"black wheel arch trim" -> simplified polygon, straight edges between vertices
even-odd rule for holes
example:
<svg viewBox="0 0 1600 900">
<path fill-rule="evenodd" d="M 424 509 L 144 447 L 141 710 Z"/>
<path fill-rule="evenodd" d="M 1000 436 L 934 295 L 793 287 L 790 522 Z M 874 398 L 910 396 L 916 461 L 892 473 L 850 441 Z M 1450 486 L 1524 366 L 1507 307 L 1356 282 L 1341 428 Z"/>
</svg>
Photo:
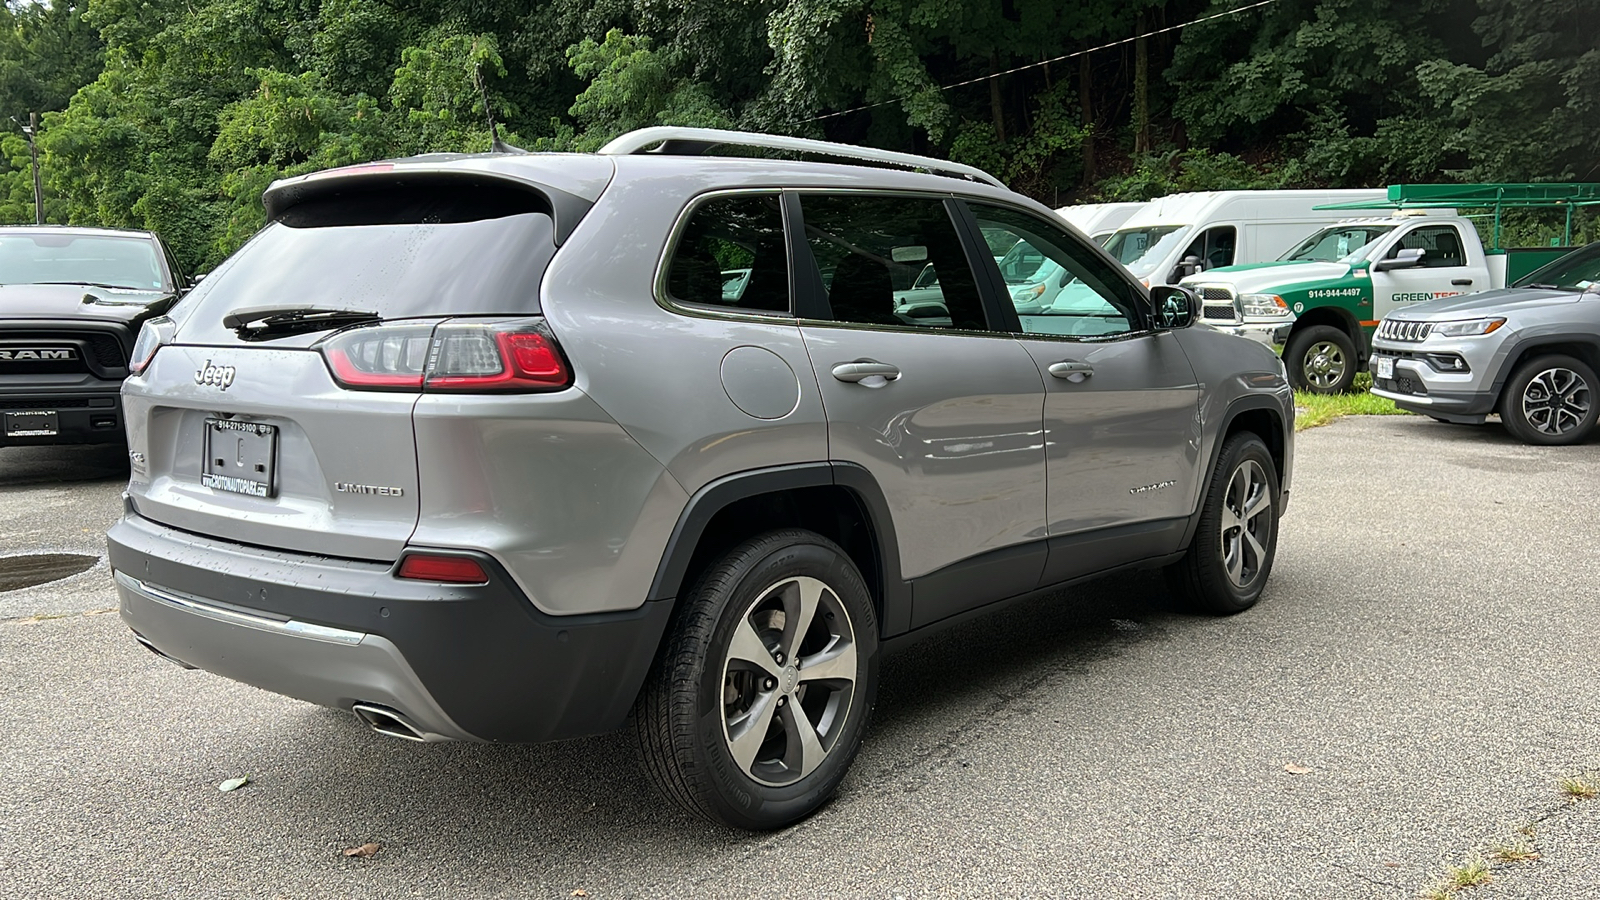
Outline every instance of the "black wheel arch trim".
<svg viewBox="0 0 1600 900">
<path fill-rule="evenodd" d="M 1284 411 L 1273 396 L 1256 394 L 1237 398 L 1228 405 L 1210 448 L 1195 508 L 1188 518 L 1188 523 L 1180 546 L 1187 547 L 1192 541 L 1199 522 L 1201 510 L 1210 490 L 1226 435 L 1234 422 L 1241 414 L 1258 410 L 1266 411 L 1275 418 L 1280 429 L 1284 432 L 1281 436 L 1285 446 L 1285 461 L 1288 456 L 1288 445 L 1293 435 L 1285 426 Z M 1275 471 L 1281 493 L 1283 471 Z M 1264 442 L 1268 436 L 1262 436 Z"/>
<path fill-rule="evenodd" d="M 1490 393 L 1497 405 L 1505 384 L 1523 356 L 1530 350 L 1534 350 L 1540 347 L 1569 347 L 1575 345 L 1587 346 L 1600 362 L 1600 339 L 1594 336 L 1581 334 L 1548 334 L 1512 341 L 1506 349 L 1493 379 L 1490 384 Z"/>
<path fill-rule="evenodd" d="M 879 632 L 885 636 L 909 629 L 911 618 L 909 586 L 902 581 L 893 519 L 883 492 L 869 471 L 857 464 L 834 461 L 794 464 L 732 473 L 714 480 L 695 491 L 680 514 L 662 556 L 648 594 L 647 601 L 672 601 L 682 594 L 690 562 L 707 526 L 719 512 L 736 502 L 758 496 L 805 488 L 838 486 L 847 490 L 861 505 L 868 522 L 880 571 L 862 573 L 869 585 L 881 585 Z"/>
</svg>

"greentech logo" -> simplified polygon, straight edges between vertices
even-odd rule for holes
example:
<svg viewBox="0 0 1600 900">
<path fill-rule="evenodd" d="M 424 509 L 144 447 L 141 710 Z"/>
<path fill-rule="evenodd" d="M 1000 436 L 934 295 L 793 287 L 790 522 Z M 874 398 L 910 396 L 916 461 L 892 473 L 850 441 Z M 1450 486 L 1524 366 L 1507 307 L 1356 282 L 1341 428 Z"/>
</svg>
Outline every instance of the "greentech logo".
<svg viewBox="0 0 1600 900">
<path fill-rule="evenodd" d="M 1424 292 L 1396 293 L 1391 295 L 1391 301 L 1399 303 L 1408 302 L 1418 302 L 1457 296 L 1462 293 L 1457 291 L 1442 291 L 1440 292 Z"/>
</svg>

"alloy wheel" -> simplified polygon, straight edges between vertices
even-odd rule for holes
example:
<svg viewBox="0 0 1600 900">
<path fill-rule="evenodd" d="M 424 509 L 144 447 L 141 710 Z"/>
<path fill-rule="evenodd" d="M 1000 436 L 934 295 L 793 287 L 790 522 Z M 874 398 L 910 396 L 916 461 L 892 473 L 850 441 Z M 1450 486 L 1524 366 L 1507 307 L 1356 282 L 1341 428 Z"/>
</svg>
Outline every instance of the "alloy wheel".
<svg viewBox="0 0 1600 900">
<path fill-rule="evenodd" d="M 1336 344 L 1330 341 L 1317 341 L 1308 348 L 1303 358 L 1302 366 L 1306 381 L 1319 388 L 1328 389 L 1337 386 L 1344 377 L 1349 363 L 1342 349 Z"/>
<path fill-rule="evenodd" d="M 1540 372 L 1529 381 L 1522 394 L 1521 409 L 1524 418 L 1530 426 L 1540 433 L 1555 436 L 1567 434 L 1582 423 L 1589 413 L 1591 401 L 1591 390 L 1586 380 L 1573 370 L 1562 367 L 1554 367 Z"/>
<path fill-rule="evenodd" d="M 1260 573 L 1267 556 L 1265 546 L 1270 537 L 1270 530 L 1275 524 L 1272 515 L 1272 499 L 1267 478 L 1259 463 L 1248 458 L 1236 468 L 1230 477 L 1223 503 L 1220 532 L 1220 547 L 1227 576 L 1235 587 L 1244 588 L 1251 584 Z"/>
<path fill-rule="evenodd" d="M 752 780 L 771 786 L 789 785 L 811 774 L 828 756 L 842 732 L 856 694 L 858 662 L 854 630 L 844 603 L 826 583 L 812 577 L 796 576 L 783 579 L 762 591 L 738 619 L 723 664 L 722 718 L 724 738 L 735 762 Z"/>
</svg>

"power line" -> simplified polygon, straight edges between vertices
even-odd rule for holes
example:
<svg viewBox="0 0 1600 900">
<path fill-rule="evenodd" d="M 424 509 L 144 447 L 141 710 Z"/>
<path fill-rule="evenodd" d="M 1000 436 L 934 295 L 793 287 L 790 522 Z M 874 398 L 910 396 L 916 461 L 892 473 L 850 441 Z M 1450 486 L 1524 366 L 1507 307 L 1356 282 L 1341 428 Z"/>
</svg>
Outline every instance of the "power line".
<svg viewBox="0 0 1600 900">
<path fill-rule="evenodd" d="M 978 83 L 1114 47 L 1199 24 L 1231 16 L 1278 2 L 1278 0 L 1259 0 L 1254 3 L 1202 17 L 1192 21 L 1169 26 L 1094 47 L 1076 51 L 1045 60 L 938 87 L 938 91 L 947 91 L 955 88 Z M 802 123 L 818 121 L 903 102 L 909 98 L 902 97 L 872 103 L 841 111 L 824 114 L 801 120 Z"/>
</svg>

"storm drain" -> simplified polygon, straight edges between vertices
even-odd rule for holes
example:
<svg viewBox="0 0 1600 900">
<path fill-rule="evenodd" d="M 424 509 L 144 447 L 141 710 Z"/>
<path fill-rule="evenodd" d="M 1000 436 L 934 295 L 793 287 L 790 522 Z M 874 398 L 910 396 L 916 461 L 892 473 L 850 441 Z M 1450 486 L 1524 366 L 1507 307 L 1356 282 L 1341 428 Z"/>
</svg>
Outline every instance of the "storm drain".
<svg viewBox="0 0 1600 900">
<path fill-rule="evenodd" d="M 84 572 L 96 565 L 98 557 L 89 555 L 66 553 L 42 553 L 0 557 L 0 592 L 6 592 L 53 582 Z"/>
</svg>

